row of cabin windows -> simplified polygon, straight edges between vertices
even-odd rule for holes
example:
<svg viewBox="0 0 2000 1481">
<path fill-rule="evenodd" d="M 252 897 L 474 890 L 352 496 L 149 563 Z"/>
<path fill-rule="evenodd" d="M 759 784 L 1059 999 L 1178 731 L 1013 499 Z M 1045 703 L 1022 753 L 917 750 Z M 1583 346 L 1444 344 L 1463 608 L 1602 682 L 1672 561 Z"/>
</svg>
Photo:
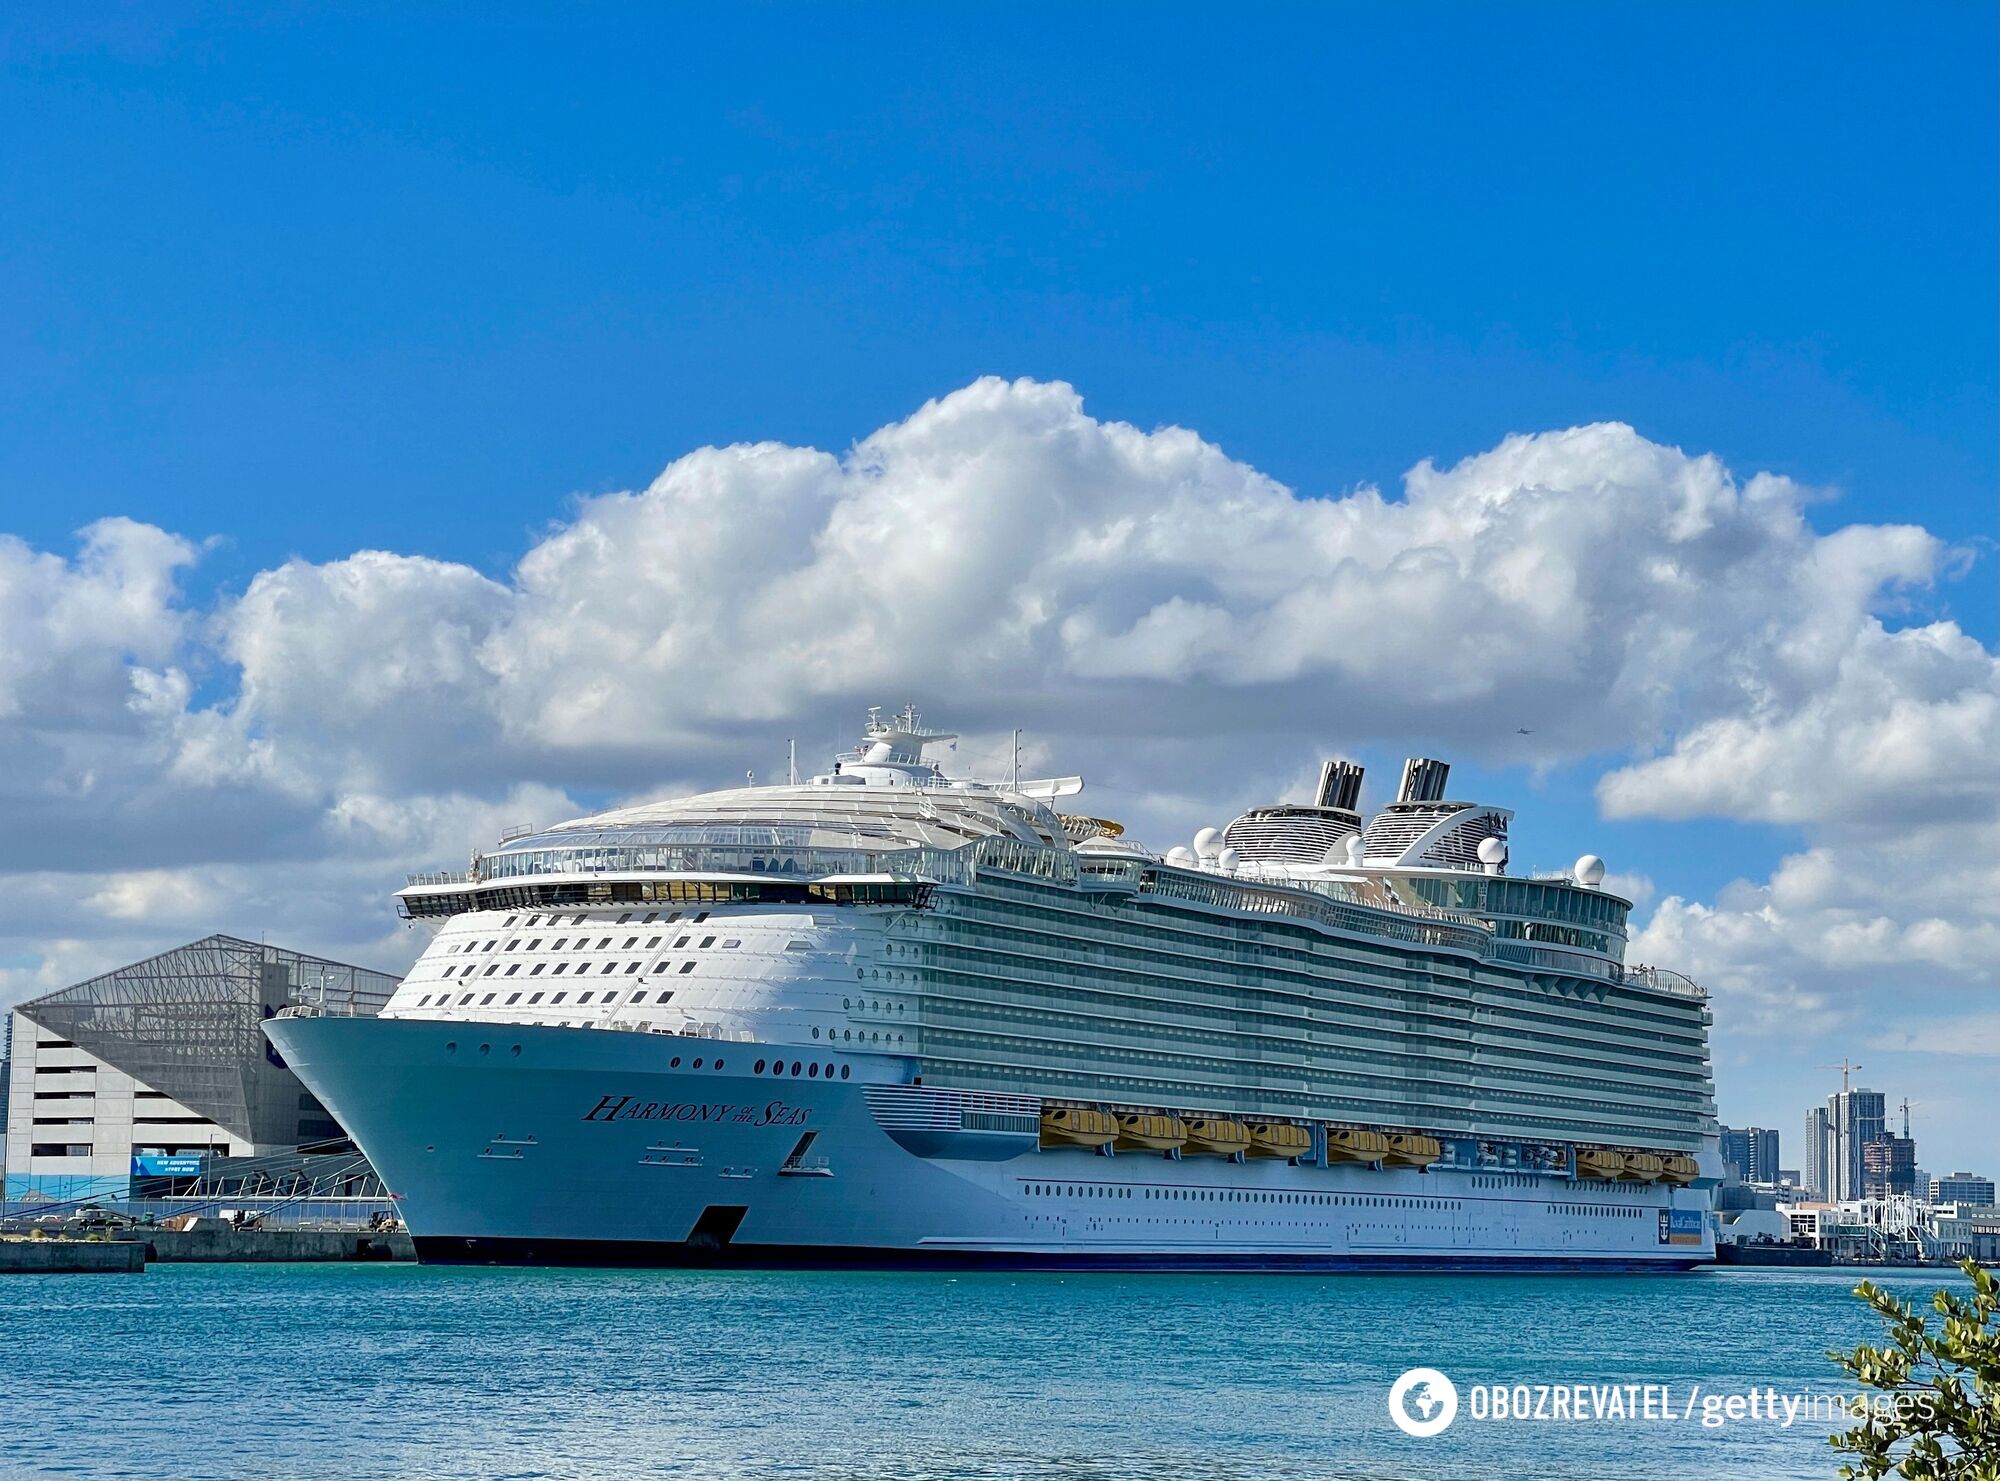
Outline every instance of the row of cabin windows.
<svg viewBox="0 0 2000 1481">
<path fill-rule="evenodd" d="M 441 993 L 434 995 L 426 994 L 418 999 L 417 1007 L 431 1006 L 434 997 L 437 1006 L 450 1006 L 450 993 Z M 576 1000 L 577 1007 L 587 1005 L 597 998 L 596 991 L 581 991 Z M 634 991 L 629 1000 L 630 1005 L 642 1005 L 648 1000 L 648 989 Z M 620 995 L 616 990 L 605 993 L 599 1001 L 600 1006 L 616 1005 Z M 569 995 L 566 991 L 558 991 L 548 1000 L 551 1007 L 564 1003 Z M 546 993 L 538 991 L 528 996 L 525 1006 L 534 1006 L 542 1003 Z M 666 1004 L 673 998 L 673 990 L 661 990 L 654 1000 L 656 1004 Z M 510 995 L 502 1006 L 511 1007 L 521 1002 L 524 993 L 517 991 Z M 498 992 L 489 992 L 480 999 L 480 1006 L 492 1005 L 498 996 Z M 466 1006 L 476 994 L 465 993 L 458 999 L 458 1006 Z"/>
<path fill-rule="evenodd" d="M 1244 1204 L 1397 1208 L 1443 1211 L 1462 1209 L 1462 1201 L 1454 1199 L 1407 1196 L 1355 1195 L 1178 1188 L 1143 1188 L 1136 1191 L 1144 1200 Z M 1072 1185 L 1032 1183 L 1024 1186 L 1030 1196 L 1101 1198 L 1133 1198 L 1135 1189 L 1113 1185 Z"/>
<path fill-rule="evenodd" d="M 491 952 L 498 944 L 497 938 L 484 943 L 470 942 L 450 948 L 448 954 L 477 951 Z M 464 977 L 478 972 L 478 963 L 446 968 L 443 975 L 449 976 L 456 970 Z M 743 944 L 739 937 L 720 940 L 721 949 L 737 949 Z M 677 950 L 689 947 L 693 937 L 684 935 L 673 942 L 671 949 Z M 716 945 L 719 938 L 711 935 L 702 938 L 695 949 L 703 949 Z M 658 949 L 665 938 L 656 935 L 645 942 L 645 950 Z M 571 945 L 567 938 L 557 938 L 549 949 L 559 951 Z M 599 940 L 595 950 L 613 949 L 613 939 L 608 937 Z M 588 938 L 577 938 L 575 950 L 592 950 Z M 526 942 L 526 950 L 536 950 L 542 946 L 542 938 L 535 938 Z M 628 937 L 620 949 L 631 949 L 638 945 L 638 937 Z M 505 949 L 510 951 L 521 947 L 521 940 L 516 938 L 506 943 Z M 485 975 L 490 975 L 497 969 L 498 963 L 486 966 Z M 806 949 L 805 943 L 792 943 L 787 949 Z M 508 976 L 517 969 L 509 966 Z"/>
<path fill-rule="evenodd" d="M 1601 1215 L 1634 1218 L 1640 1217 L 1644 1211 L 1637 1207 L 1626 1205 L 1549 1204 L 1545 1207 L 1550 1214 L 1575 1215 Z"/>
<path fill-rule="evenodd" d="M 800 1061 L 791 1061 L 788 1072 L 792 1077 L 818 1078 L 823 1074 L 829 1080 L 835 1077 L 835 1065 L 828 1063 L 823 1068 L 819 1063 L 804 1064 L 803 1069 Z M 769 1064 L 769 1072 L 774 1076 L 785 1075 L 787 1071 L 786 1061 L 778 1060 Z M 851 1077 L 851 1066 L 841 1064 L 838 1077 L 845 1080 Z M 760 1059 L 755 1062 L 754 1073 L 766 1073 L 767 1061 Z"/>
</svg>

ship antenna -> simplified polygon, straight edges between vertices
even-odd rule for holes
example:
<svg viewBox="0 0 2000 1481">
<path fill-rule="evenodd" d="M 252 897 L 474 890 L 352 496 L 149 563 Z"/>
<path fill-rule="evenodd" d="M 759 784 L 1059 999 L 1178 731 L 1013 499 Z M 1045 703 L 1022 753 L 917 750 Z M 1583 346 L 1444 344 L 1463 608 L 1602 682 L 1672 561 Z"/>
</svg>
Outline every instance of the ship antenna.
<svg viewBox="0 0 2000 1481">
<path fill-rule="evenodd" d="M 788 763 L 789 785 L 797 786 L 796 743 L 795 738 L 788 738 Z"/>
<path fill-rule="evenodd" d="M 1012 790 L 1018 791 L 1020 784 L 1020 757 L 1022 729 L 1016 728 L 1013 733 L 1012 764 L 1010 786 Z"/>
</svg>

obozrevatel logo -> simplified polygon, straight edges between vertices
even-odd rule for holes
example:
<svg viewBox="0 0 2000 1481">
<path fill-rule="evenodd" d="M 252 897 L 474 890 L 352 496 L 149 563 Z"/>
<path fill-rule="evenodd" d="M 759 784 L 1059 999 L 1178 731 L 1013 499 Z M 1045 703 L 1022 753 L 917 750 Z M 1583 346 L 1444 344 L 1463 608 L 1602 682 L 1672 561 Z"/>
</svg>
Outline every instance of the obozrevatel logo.
<svg viewBox="0 0 2000 1481">
<path fill-rule="evenodd" d="M 1407 1434 L 1418 1437 L 1429 1437 L 1440 1433 L 1452 1423 L 1458 1410 L 1458 1394 L 1450 1379 L 1436 1369 L 1414 1368 L 1403 1373 L 1392 1386 L 1388 1396 L 1388 1409 L 1393 1422 Z"/>
</svg>

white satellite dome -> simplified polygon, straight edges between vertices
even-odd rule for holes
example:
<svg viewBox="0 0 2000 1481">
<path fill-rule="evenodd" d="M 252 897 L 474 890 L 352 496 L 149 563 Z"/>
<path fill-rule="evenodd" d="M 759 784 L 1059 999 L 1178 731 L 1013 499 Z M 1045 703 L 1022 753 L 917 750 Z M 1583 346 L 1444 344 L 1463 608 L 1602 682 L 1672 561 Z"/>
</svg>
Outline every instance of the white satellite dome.
<svg viewBox="0 0 2000 1481">
<path fill-rule="evenodd" d="M 1606 874 L 1606 865 L 1600 857 L 1593 854 L 1587 854 L 1580 857 L 1574 865 L 1573 876 L 1576 883 L 1584 887 L 1595 888 L 1601 884 Z"/>
<path fill-rule="evenodd" d="M 1213 856 L 1221 846 L 1222 830 L 1212 827 L 1205 827 L 1196 833 L 1193 840 L 1193 850 L 1197 855 L 1205 858 Z"/>
<path fill-rule="evenodd" d="M 1483 865 L 1498 866 L 1506 862 L 1508 852 L 1506 843 L 1498 837 L 1490 836 L 1481 840 L 1477 848 L 1477 857 Z"/>
<path fill-rule="evenodd" d="M 1233 847 L 1224 846 L 1216 856 L 1216 861 L 1220 868 L 1226 871 L 1234 872 L 1239 860 L 1239 851 Z"/>
<path fill-rule="evenodd" d="M 1166 862 L 1171 865 L 1182 867 L 1192 867 L 1196 861 L 1195 853 L 1186 846 L 1180 845 L 1169 849 L 1166 856 Z"/>
</svg>

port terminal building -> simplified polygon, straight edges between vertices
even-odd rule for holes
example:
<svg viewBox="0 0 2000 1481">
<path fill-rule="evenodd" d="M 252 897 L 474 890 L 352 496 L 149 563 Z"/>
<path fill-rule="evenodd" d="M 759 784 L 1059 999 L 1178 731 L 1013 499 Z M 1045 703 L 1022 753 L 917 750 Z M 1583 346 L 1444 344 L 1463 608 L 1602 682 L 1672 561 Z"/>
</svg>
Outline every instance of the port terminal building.
<svg viewBox="0 0 2000 1481">
<path fill-rule="evenodd" d="M 394 975 L 218 933 L 19 1004 L 5 1023 L 11 1046 L 5 1082 L 4 1193 L 13 1204 L 182 1198 L 232 1177 L 245 1193 L 297 1154 L 293 1176 L 329 1159 L 310 1154 L 346 1147 L 343 1130 L 267 1042 L 260 1025 L 288 1006 L 313 1005 L 344 1013 L 375 1014 L 389 1000 L 399 981 Z"/>
</svg>

